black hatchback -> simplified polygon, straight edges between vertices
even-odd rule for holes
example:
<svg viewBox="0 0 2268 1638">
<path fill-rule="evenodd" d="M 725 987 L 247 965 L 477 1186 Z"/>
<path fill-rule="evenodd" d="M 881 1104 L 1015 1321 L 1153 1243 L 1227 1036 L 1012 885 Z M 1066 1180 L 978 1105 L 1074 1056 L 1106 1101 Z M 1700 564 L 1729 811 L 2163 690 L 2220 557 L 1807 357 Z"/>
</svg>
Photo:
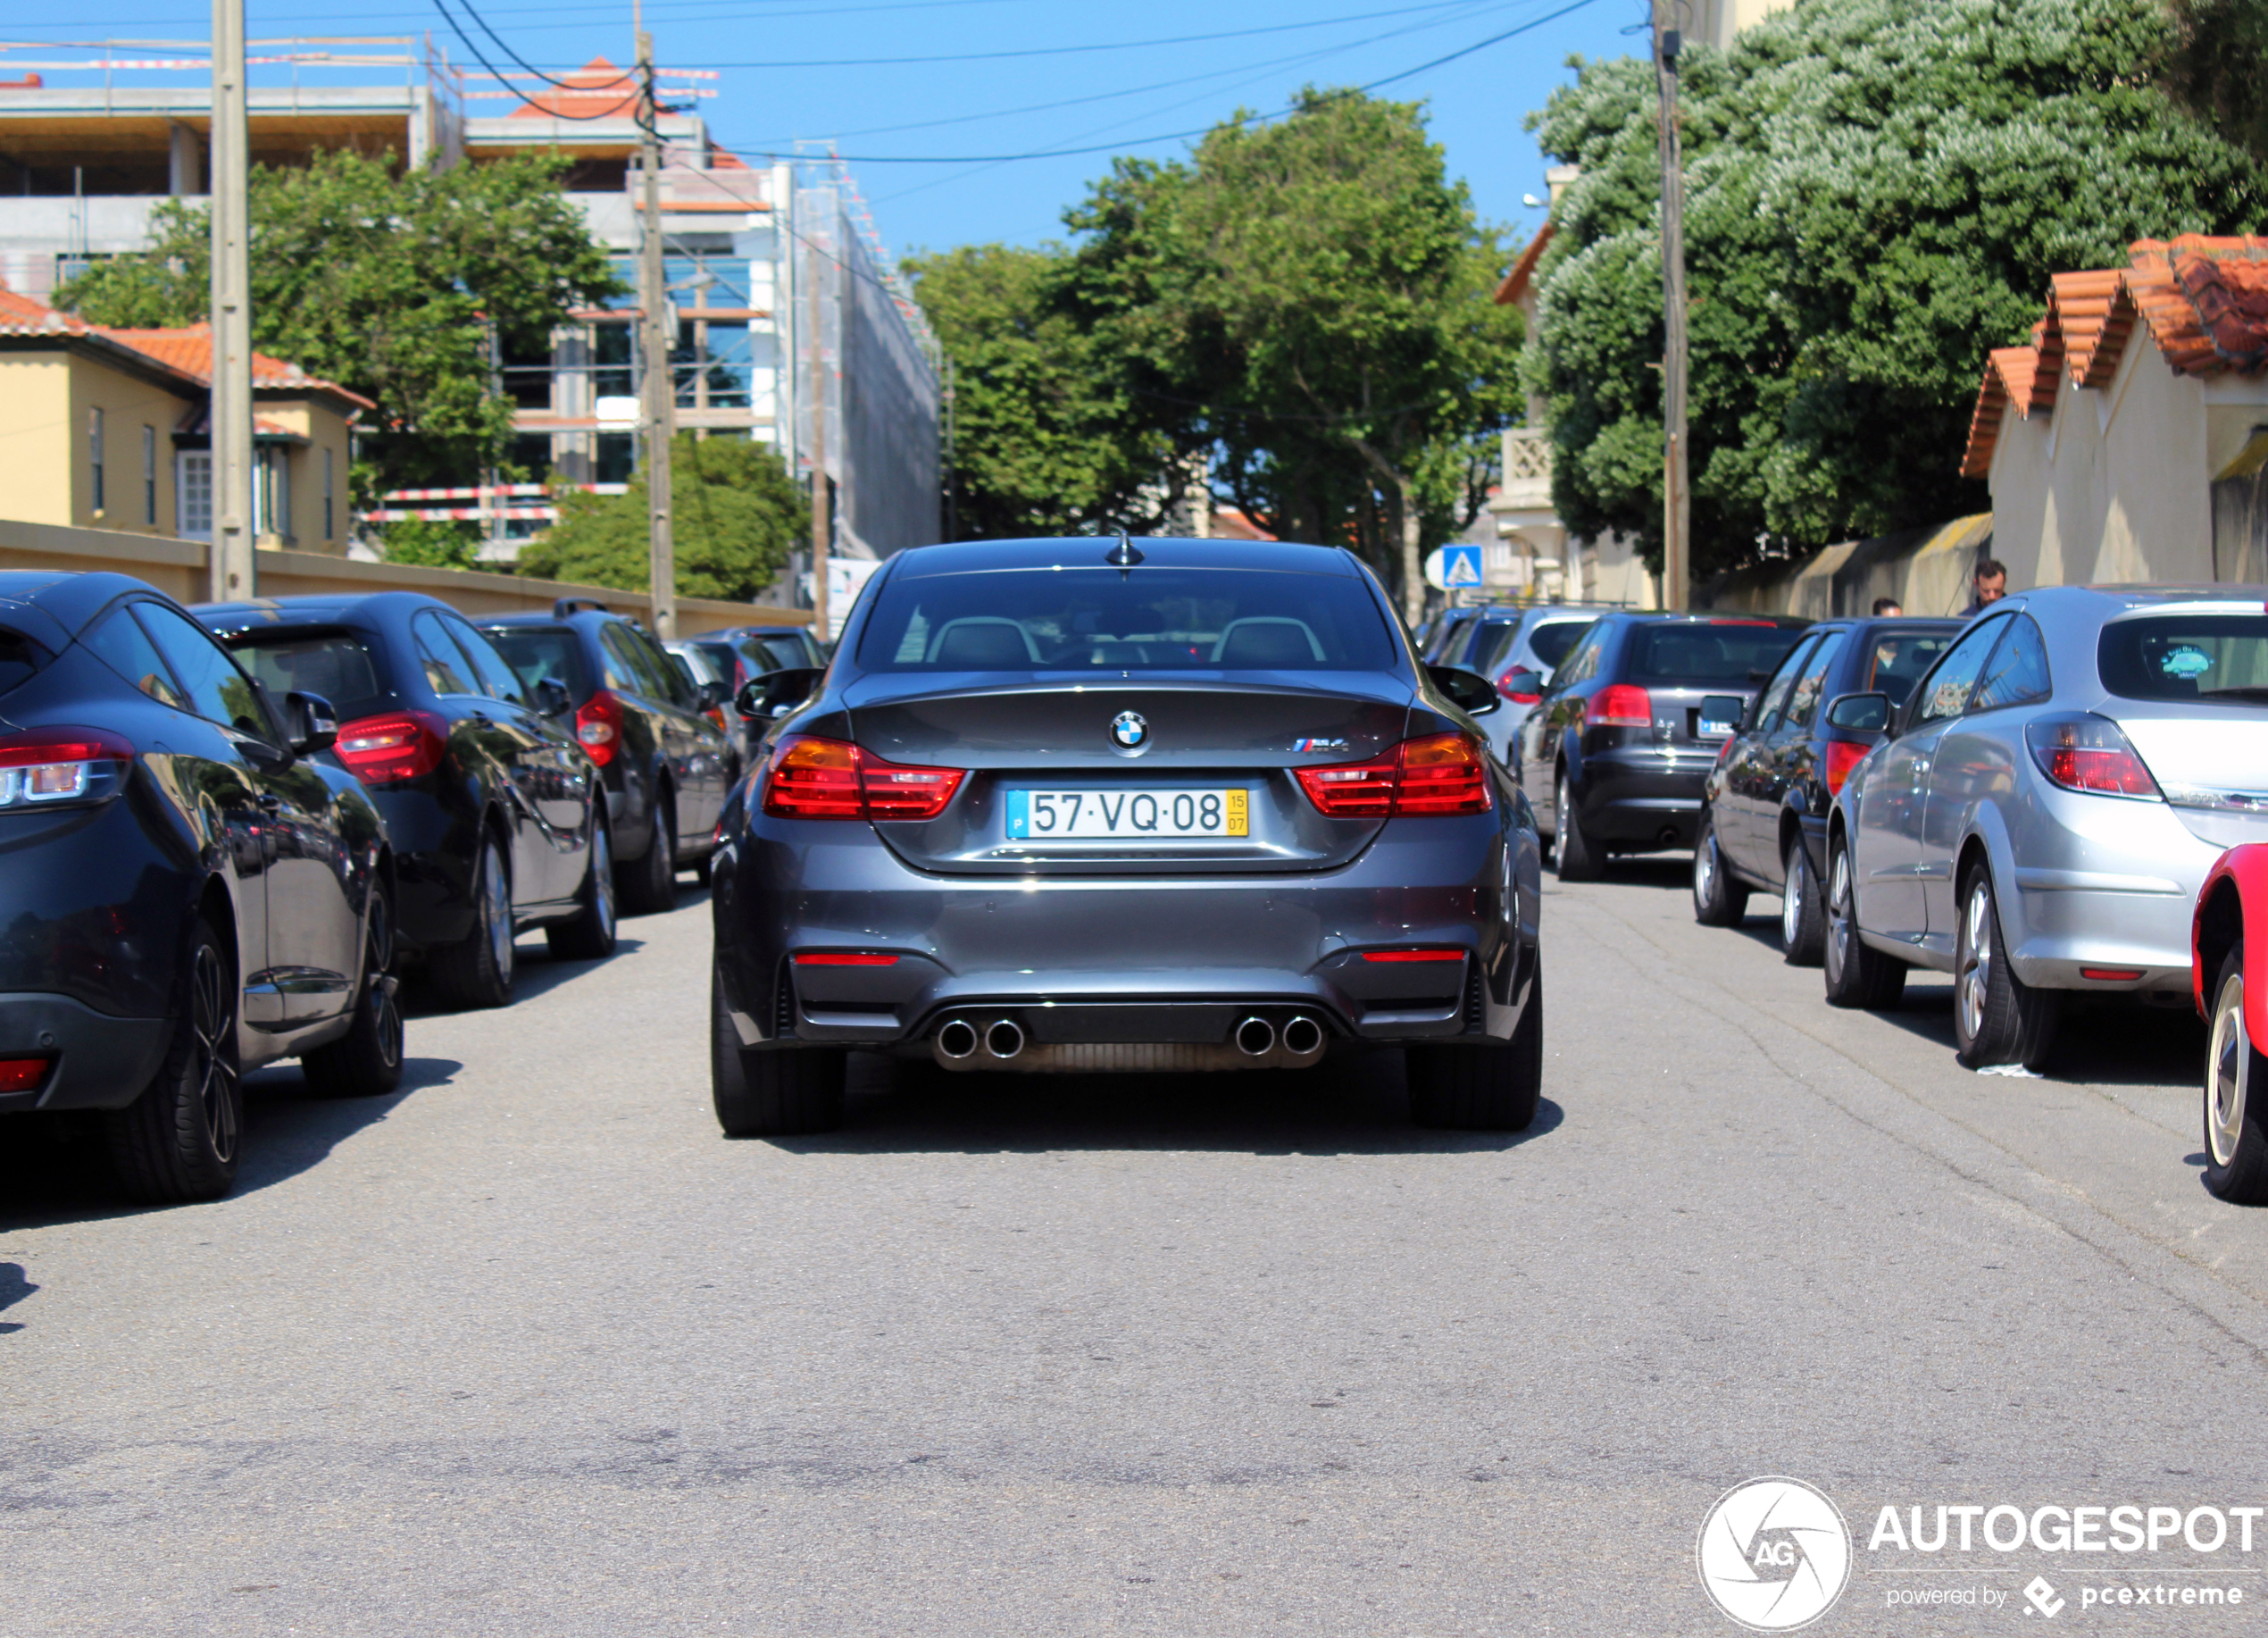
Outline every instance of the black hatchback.
<svg viewBox="0 0 2268 1638">
<path fill-rule="evenodd" d="M 529 614 L 478 617 L 504 655 L 533 685 L 554 681 L 566 691 L 581 747 L 597 765 L 605 790 L 622 903 L 633 914 L 666 910 L 675 904 L 677 871 L 689 865 L 705 874 L 725 798 L 740 775 L 741 758 L 733 736 L 706 714 L 727 704 L 727 690 L 697 686 L 636 623 L 596 606 L 562 599 L 550 615 Z"/>
<path fill-rule="evenodd" d="M 1598 618 L 1562 660 L 1522 729 L 1517 757 L 1522 787 L 1553 839 L 1554 865 L 1563 880 L 1596 879 L 1610 854 L 1690 847 L 1695 840 L 1703 790 L 1724 731 L 1810 623 L 1783 616 L 1619 613 Z M 1725 714 L 1720 720 L 1702 707 L 1713 699 Z"/>
<path fill-rule="evenodd" d="M 1707 925 L 1738 925 L 1752 890 L 1782 896 L 1782 949 L 1791 965 L 1817 965 L 1823 954 L 1825 844 L 1829 816 L 1844 781 L 1882 735 L 1830 725 L 1823 706 L 1844 693 L 1882 691 L 1895 708 L 1965 627 L 1958 619 L 1897 618 L 1841 619 L 1820 623 L 1804 634 L 1722 741 L 1707 781 L 1693 863 L 1695 917 Z"/>
<path fill-rule="evenodd" d="M 613 951 L 616 913 L 605 816 L 592 765 L 562 720 L 570 704 L 563 690 L 542 701 L 488 641 L 448 605 L 415 592 L 345 597 L 313 596 L 200 606 L 196 612 L 272 694 L 296 689 L 329 698 L 342 718 L 337 754 L 372 793 L 394 839 L 400 886 L 399 932 L 446 1002 L 468 1008 L 503 1006 L 512 996 L 516 933 L 541 925 L 555 955 L 599 959 Z"/>
</svg>

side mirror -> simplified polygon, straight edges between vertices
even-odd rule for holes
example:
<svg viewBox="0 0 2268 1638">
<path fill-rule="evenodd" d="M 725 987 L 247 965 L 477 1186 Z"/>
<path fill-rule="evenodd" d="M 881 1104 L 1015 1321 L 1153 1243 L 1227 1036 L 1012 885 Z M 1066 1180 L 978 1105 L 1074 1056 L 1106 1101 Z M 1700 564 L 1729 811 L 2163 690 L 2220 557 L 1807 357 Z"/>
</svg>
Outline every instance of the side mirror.
<svg viewBox="0 0 2268 1638">
<path fill-rule="evenodd" d="M 1881 692 L 1861 692 L 1839 696 L 1829 702 L 1824 717 L 1829 727 L 1847 731 L 1880 732 L 1887 731 L 1892 708 L 1889 695 Z"/>
<path fill-rule="evenodd" d="M 1737 731 L 1744 721 L 1749 703 L 1737 695 L 1712 695 L 1703 698 L 1697 713 L 1697 734 L 1703 738 L 1728 738 Z"/>
<path fill-rule="evenodd" d="M 565 715 L 573 703 L 565 685 L 557 679 L 546 677 L 538 681 L 532 689 L 532 700 L 536 709 L 546 717 L 560 717 Z"/>
<path fill-rule="evenodd" d="M 1511 673 L 1500 679 L 1497 686 L 1498 693 L 1506 700 L 1513 704 L 1532 705 L 1538 703 L 1543 690 L 1547 685 L 1547 678 L 1537 672 L 1524 669 Z"/>
<path fill-rule="evenodd" d="M 286 718 L 291 749 L 295 756 L 304 756 L 332 748 L 339 737 L 336 711 L 326 698 L 315 694 L 293 691 L 286 694 Z"/>
<path fill-rule="evenodd" d="M 1500 708 L 1503 702 L 1494 685 L 1477 673 L 1458 668 L 1430 664 L 1426 669 L 1433 686 L 1466 715 L 1477 716 Z"/>
<path fill-rule="evenodd" d="M 751 680 L 740 689 L 734 700 L 736 711 L 744 718 L 758 719 L 780 716 L 807 700 L 817 689 L 825 672 L 816 668 L 785 668 Z"/>
</svg>

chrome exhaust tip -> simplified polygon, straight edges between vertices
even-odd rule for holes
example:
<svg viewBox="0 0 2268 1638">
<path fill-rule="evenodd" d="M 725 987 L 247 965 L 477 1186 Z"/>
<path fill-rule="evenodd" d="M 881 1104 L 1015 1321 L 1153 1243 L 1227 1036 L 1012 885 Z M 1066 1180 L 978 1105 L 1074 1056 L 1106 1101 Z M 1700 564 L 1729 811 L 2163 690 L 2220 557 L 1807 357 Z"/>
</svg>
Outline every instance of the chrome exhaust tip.
<svg viewBox="0 0 2268 1638">
<path fill-rule="evenodd" d="M 1275 1046 L 1276 1033 L 1274 1027 L 1265 1019 L 1255 1016 L 1247 1019 L 1238 1024 L 1234 1033 L 1235 1045 L 1246 1055 L 1255 1057 L 1266 1055 Z"/>
<path fill-rule="evenodd" d="M 1021 1052 L 1025 1045 L 1025 1033 L 1019 1025 L 1012 1020 L 1001 1019 L 991 1024 L 985 1033 L 984 1041 L 987 1049 L 993 1057 L 1003 1060 L 1013 1059 Z"/>
<path fill-rule="evenodd" d="M 1299 1015 L 1290 1020 L 1284 1028 L 1281 1039 L 1286 1050 L 1296 1056 L 1305 1057 L 1319 1051 L 1324 1043 L 1324 1035 L 1320 1024 L 1308 1016 Z"/>
<path fill-rule="evenodd" d="M 937 1049 L 945 1057 L 957 1061 L 967 1058 L 974 1053 L 979 1044 L 979 1038 L 975 1028 L 964 1020 L 952 1019 L 940 1028 L 937 1036 Z"/>
</svg>

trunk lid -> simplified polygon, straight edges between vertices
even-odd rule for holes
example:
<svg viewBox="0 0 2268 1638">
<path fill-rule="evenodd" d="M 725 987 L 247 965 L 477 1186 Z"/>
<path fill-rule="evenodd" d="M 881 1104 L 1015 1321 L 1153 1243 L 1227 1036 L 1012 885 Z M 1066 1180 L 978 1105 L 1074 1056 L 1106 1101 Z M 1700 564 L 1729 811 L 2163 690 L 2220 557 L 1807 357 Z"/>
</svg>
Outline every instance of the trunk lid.
<svg viewBox="0 0 2268 1638">
<path fill-rule="evenodd" d="M 2125 732 L 2186 827 L 2203 840 L 2221 848 L 2268 840 L 2268 703 L 2152 702 L 2114 699 L 2102 708 Z"/>
<path fill-rule="evenodd" d="M 1404 738 L 1413 697 L 1408 683 L 1389 674 L 1336 672 L 1324 680 L 1256 678 L 1078 680 L 1039 677 L 998 686 L 939 688 L 933 674 L 872 674 L 854 683 L 845 699 L 856 743 L 890 762 L 969 769 L 969 778 L 946 813 L 935 821 L 877 823 L 886 845 L 912 865 L 945 873 L 1013 875 L 1246 873 L 1330 869 L 1356 857 L 1385 821 L 1325 818 L 1307 798 L 1293 769 L 1370 759 Z M 1030 829 L 1064 804 L 1033 807 L 1032 797 L 1056 791 L 1108 802 L 1115 832 L 1128 798 L 1159 791 L 1246 792 L 1247 835 L 1140 840 L 1130 832 L 1074 842 L 1011 837 L 1012 814 Z M 1141 743 L 1130 748 L 1113 743 L 1113 723 L 1128 713 L 1141 718 Z"/>
</svg>

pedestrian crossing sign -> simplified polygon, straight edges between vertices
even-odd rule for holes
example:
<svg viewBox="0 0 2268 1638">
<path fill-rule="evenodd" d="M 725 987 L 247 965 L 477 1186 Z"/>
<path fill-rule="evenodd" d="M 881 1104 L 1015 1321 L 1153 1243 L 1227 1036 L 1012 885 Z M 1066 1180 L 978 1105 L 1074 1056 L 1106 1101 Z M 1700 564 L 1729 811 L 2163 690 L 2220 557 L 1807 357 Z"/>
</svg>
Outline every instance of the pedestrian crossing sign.
<svg viewBox="0 0 2268 1638">
<path fill-rule="evenodd" d="M 1444 578 L 1447 589 L 1479 588 L 1483 584 L 1481 547 L 1477 545 L 1447 546 L 1444 550 Z"/>
</svg>

